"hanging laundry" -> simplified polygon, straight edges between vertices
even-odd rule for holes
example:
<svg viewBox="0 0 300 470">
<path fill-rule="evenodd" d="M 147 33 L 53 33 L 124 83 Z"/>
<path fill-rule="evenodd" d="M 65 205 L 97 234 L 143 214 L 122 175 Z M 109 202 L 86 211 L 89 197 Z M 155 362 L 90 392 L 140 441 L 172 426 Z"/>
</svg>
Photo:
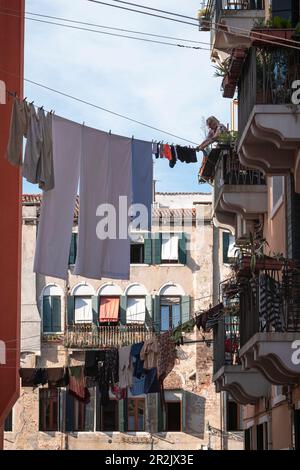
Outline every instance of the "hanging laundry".
<svg viewBox="0 0 300 470">
<path fill-rule="evenodd" d="M 109 134 L 83 126 L 82 131 L 82 153 L 80 179 L 80 208 L 77 256 L 74 273 L 88 278 L 99 279 L 104 277 L 116 279 L 129 279 L 130 263 L 130 240 L 128 234 L 129 218 L 125 210 L 119 205 L 121 196 L 129 206 L 132 200 L 132 158 L 131 139 Z M 119 223 L 123 213 L 124 226 Z M 109 207 L 111 217 L 106 218 Z"/>
<path fill-rule="evenodd" d="M 155 367 L 145 371 L 145 381 L 144 392 L 145 394 L 154 393 L 158 393 L 161 391 L 161 387 L 158 378 L 157 372 L 157 368 Z"/>
<path fill-rule="evenodd" d="M 140 377 L 142 378 L 133 377 L 133 381 L 130 391 L 133 396 L 136 396 L 144 394 L 145 390 L 145 383 L 146 377 L 144 376 Z"/>
<path fill-rule="evenodd" d="M 79 166 L 81 151 L 81 130 L 83 126 L 55 115 L 52 117 L 53 123 L 53 153 L 55 186 L 53 190 L 44 192 L 41 209 L 34 264 L 34 272 L 41 274 L 64 279 L 67 279 L 69 251 L 71 242 L 74 212 L 79 178 Z"/>
<path fill-rule="evenodd" d="M 141 204 L 147 208 L 148 212 L 148 217 L 140 228 L 142 230 L 151 230 L 151 220 L 153 196 L 153 171 L 152 148 L 151 142 L 142 141 L 140 140 L 132 139 L 132 171 L 133 177 L 132 182 L 133 186 L 132 190 L 133 194 L 133 198 L 132 200 L 133 204 Z"/>
<path fill-rule="evenodd" d="M 84 373 L 86 377 L 91 377 L 96 378 L 99 374 L 100 367 L 103 367 L 105 362 L 105 351 L 86 351 L 85 354 L 85 366 Z"/>
<path fill-rule="evenodd" d="M 10 126 L 10 130 L 7 151 L 7 158 L 10 163 L 14 165 L 22 165 L 22 149 L 23 137 L 27 136 L 30 112 L 29 106 L 25 100 L 20 100 L 15 96 L 13 103 Z"/>
<path fill-rule="evenodd" d="M 148 370 L 157 367 L 158 347 L 158 341 L 156 337 L 155 337 L 145 340 L 145 341 L 140 353 L 140 357 L 144 362 L 144 369 Z"/>
<path fill-rule="evenodd" d="M 22 173 L 24 178 L 30 183 L 35 184 L 39 182 L 38 173 L 38 169 L 41 155 L 43 138 L 42 133 L 43 122 L 45 118 L 44 111 L 41 109 L 36 113 L 34 105 L 30 103 L 29 107 L 30 111 L 30 115 L 26 146 Z"/>
<path fill-rule="evenodd" d="M 177 145 L 176 148 L 178 158 L 181 162 L 190 163 L 197 163 L 197 159 L 196 150 L 192 148 L 188 147 L 184 147 Z"/>
<path fill-rule="evenodd" d="M 84 369 L 80 365 L 76 367 L 69 367 L 69 393 L 80 401 L 85 403 L 89 403 L 90 395 L 87 387 L 86 386 L 86 379 L 84 375 Z"/>
<path fill-rule="evenodd" d="M 131 387 L 133 378 L 133 371 L 131 353 L 131 346 L 124 346 L 126 347 L 121 347 L 119 350 L 119 387 L 122 388 Z"/>
<path fill-rule="evenodd" d="M 101 295 L 100 302 L 100 322 L 106 322 L 117 323 L 119 319 L 119 315 L 120 299 L 119 297 L 102 297 Z"/>
<path fill-rule="evenodd" d="M 177 154 L 176 149 L 174 145 L 172 145 L 171 148 L 171 153 L 172 157 L 169 163 L 170 168 L 172 168 L 176 165 L 177 161 Z"/>
<path fill-rule="evenodd" d="M 163 147 L 163 156 L 169 160 L 170 162 L 172 159 L 172 155 L 170 146 L 167 144 L 166 143 Z"/>
<path fill-rule="evenodd" d="M 131 353 L 133 365 L 133 376 L 138 378 L 142 378 L 141 377 L 144 371 L 144 367 L 143 366 L 144 364 L 140 357 L 140 354 L 144 344 L 144 342 L 140 342 L 140 343 L 133 344 L 131 347 Z"/>
<path fill-rule="evenodd" d="M 22 387 L 34 387 L 34 381 L 36 370 L 31 368 L 20 368 L 19 370 L 19 374 L 21 378 L 21 381 Z"/>
<path fill-rule="evenodd" d="M 54 178 L 53 153 L 52 123 L 52 113 L 45 114 L 43 110 L 39 110 L 39 118 L 40 122 L 42 139 L 41 148 L 41 153 L 37 172 L 38 174 L 38 183 L 40 188 L 44 191 L 48 191 L 54 188 L 55 183 Z"/>
<path fill-rule="evenodd" d="M 112 385 L 111 390 L 112 393 L 115 397 L 117 401 L 126 399 L 127 395 L 127 388 L 121 388 L 117 385 L 113 386 Z"/>
</svg>

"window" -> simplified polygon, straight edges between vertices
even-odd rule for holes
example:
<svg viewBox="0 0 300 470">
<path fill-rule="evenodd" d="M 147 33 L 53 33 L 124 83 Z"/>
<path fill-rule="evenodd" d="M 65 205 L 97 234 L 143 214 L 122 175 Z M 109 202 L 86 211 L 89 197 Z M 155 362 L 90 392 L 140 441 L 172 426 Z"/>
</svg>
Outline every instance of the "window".
<svg viewBox="0 0 300 470">
<path fill-rule="evenodd" d="M 61 318 L 61 297 L 54 295 L 43 295 L 43 333 L 53 333 L 62 331 Z"/>
<path fill-rule="evenodd" d="M 178 263 L 179 245 L 179 236 L 177 235 L 171 234 L 164 234 L 163 232 L 161 243 L 162 243 L 161 248 L 161 259 L 162 263 Z"/>
<path fill-rule="evenodd" d="M 161 298 L 161 331 L 167 331 L 178 326 L 181 321 L 181 317 L 180 298 Z"/>
<path fill-rule="evenodd" d="M 78 234 L 76 233 L 72 233 L 71 243 L 70 247 L 69 258 L 68 264 L 70 265 L 74 265 L 76 261 L 77 249 L 77 238 Z"/>
<path fill-rule="evenodd" d="M 140 431 L 140 432 L 145 430 L 145 399 L 128 399 L 128 414 L 127 430 L 130 432 L 136 432 Z"/>
<path fill-rule="evenodd" d="M 143 324 L 145 323 L 146 311 L 146 306 L 145 297 L 127 297 L 126 323 L 129 324 Z"/>
<path fill-rule="evenodd" d="M 75 323 L 91 323 L 93 319 L 92 304 L 92 299 L 89 295 L 84 297 L 75 297 Z"/>
<path fill-rule="evenodd" d="M 7 432 L 12 432 L 13 418 L 13 414 L 12 409 L 11 411 L 5 420 L 4 425 L 4 431 Z"/>
<path fill-rule="evenodd" d="M 252 433 L 253 427 L 246 429 L 244 435 L 244 444 L 245 450 L 253 450 L 252 443 Z"/>
<path fill-rule="evenodd" d="M 95 398 L 95 387 L 91 387 L 93 388 L 89 388 L 90 398 L 89 403 L 84 403 L 73 397 L 73 430 L 79 432 L 94 432 L 94 428 Z"/>
<path fill-rule="evenodd" d="M 166 431 L 173 432 L 181 432 L 182 428 L 181 423 L 181 402 L 179 401 L 174 401 L 172 402 L 166 402 Z"/>
<path fill-rule="evenodd" d="M 39 389 L 39 431 L 59 431 L 59 393 L 57 387 L 52 389 Z"/>
<path fill-rule="evenodd" d="M 281 203 L 284 190 L 284 177 L 282 176 L 273 176 L 271 180 L 272 201 L 272 211 L 275 211 L 280 204 Z"/>
<path fill-rule="evenodd" d="M 227 431 L 230 432 L 239 431 L 240 429 L 240 411 L 239 406 L 235 401 L 229 400 L 227 402 Z"/>
<path fill-rule="evenodd" d="M 130 263 L 135 264 L 143 264 L 144 262 L 144 244 L 142 243 L 133 243 L 135 244 L 131 244 L 131 250 L 130 259 Z"/>
<path fill-rule="evenodd" d="M 113 432 L 119 430 L 118 417 L 118 400 L 109 400 L 109 402 L 104 406 L 101 405 L 97 406 L 97 422 L 96 431 L 107 432 Z"/>
<path fill-rule="evenodd" d="M 233 236 L 228 232 L 223 232 L 223 263 L 226 264 L 230 263 L 231 259 L 235 257 L 235 237 Z"/>
<path fill-rule="evenodd" d="M 256 426 L 256 450 L 268 450 L 268 424 L 269 423 L 265 422 Z"/>
</svg>

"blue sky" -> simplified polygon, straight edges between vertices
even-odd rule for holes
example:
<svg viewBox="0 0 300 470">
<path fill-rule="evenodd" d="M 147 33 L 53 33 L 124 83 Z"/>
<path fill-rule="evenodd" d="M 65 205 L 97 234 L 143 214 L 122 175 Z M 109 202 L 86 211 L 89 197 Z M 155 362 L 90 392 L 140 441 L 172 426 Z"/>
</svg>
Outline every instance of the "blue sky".
<svg viewBox="0 0 300 470">
<path fill-rule="evenodd" d="M 185 49 L 119 38 L 26 20 L 25 59 L 25 77 L 48 86 L 123 114 L 196 142 L 203 141 L 202 118 L 214 114 L 227 124 L 230 116 L 230 101 L 223 99 L 220 90 L 221 80 L 213 76 L 213 69 L 208 51 Z M 26 11 L 45 14 L 104 25 L 209 42 L 209 33 L 201 32 L 195 27 L 116 9 L 82 0 L 26 0 Z M 46 109 L 54 109 L 57 114 L 99 129 L 147 140 L 163 140 L 170 143 L 185 144 L 179 140 L 92 108 L 38 87 L 32 84 L 25 83 L 25 97 Z M 158 191 L 210 191 L 209 186 L 196 183 L 199 164 L 177 164 L 173 170 L 169 168 L 167 160 L 155 160 L 154 168 Z M 140 0 L 136 3 L 195 17 L 201 0 L 187 0 L 183 2 L 168 0 Z M 38 192 L 37 187 L 24 182 L 23 192 Z"/>
</svg>

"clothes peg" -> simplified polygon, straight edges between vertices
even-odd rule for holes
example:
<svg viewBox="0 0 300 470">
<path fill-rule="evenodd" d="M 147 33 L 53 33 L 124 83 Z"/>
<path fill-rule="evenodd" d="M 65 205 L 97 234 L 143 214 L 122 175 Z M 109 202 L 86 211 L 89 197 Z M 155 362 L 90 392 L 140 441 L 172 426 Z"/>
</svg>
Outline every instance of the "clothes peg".
<svg viewBox="0 0 300 470">
<path fill-rule="evenodd" d="M 34 100 L 29 104 L 33 105 L 34 104 Z"/>
<path fill-rule="evenodd" d="M 109 135 L 111 135 L 111 130 L 109 130 Z"/>
<path fill-rule="evenodd" d="M 134 140 L 134 135 L 132 135 L 132 140 Z"/>
</svg>

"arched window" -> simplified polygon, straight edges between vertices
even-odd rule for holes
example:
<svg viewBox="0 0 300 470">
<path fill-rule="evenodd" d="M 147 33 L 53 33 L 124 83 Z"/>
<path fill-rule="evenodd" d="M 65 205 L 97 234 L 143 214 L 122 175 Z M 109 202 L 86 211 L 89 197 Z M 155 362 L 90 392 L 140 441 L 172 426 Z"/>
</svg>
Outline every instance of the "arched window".
<svg viewBox="0 0 300 470">
<path fill-rule="evenodd" d="M 73 288 L 72 293 L 75 299 L 75 323 L 92 323 L 93 319 L 92 298 L 95 294 L 94 288 L 87 284 L 80 284 Z"/>
<path fill-rule="evenodd" d="M 160 327 L 161 331 L 167 331 L 176 327 L 182 322 L 182 314 L 183 298 L 185 298 L 184 291 L 181 286 L 173 283 L 169 283 L 164 285 L 163 285 L 159 291 L 160 299 L 160 315 L 161 323 Z"/>
<path fill-rule="evenodd" d="M 148 293 L 146 289 L 143 285 L 136 283 L 129 285 L 125 291 L 125 294 L 127 298 L 126 313 L 126 324 L 144 324 L 146 317 L 146 297 Z"/>
<path fill-rule="evenodd" d="M 45 287 L 43 291 L 43 315 L 42 313 L 43 322 L 42 323 L 43 333 L 57 333 L 62 331 L 62 313 L 61 304 L 62 292 L 61 288 L 54 284 Z"/>
</svg>

